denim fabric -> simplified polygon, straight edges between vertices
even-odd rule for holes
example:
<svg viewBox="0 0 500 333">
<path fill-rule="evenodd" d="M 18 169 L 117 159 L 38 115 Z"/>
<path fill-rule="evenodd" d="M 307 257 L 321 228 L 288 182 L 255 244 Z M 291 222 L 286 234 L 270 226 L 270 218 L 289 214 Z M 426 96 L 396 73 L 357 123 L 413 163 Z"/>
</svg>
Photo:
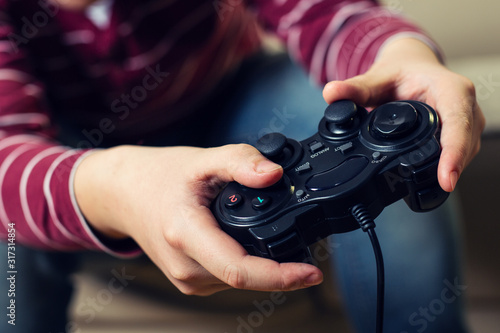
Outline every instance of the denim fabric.
<svg viewBox="0 0 500 333">
<path fill-rule="evenodd" d="M 0 288 L 1 292 L 0 303 L 0 332 L 9 333 L 13 332 L 30 333 L 38 332 L 43 333 L 58 333 L 65 332 L 65 328 L 68 322 L 68 305 L 70 301 L 73 289 L 70 276 L 76 267 L 78 258 L 74 254 L 47 252 L 29 248 L 16 244 L 15 255 L 15 280 L 7 280 L 12 274 L 6 272 L 12 271 L 7 265 L 7 244 L 0 242 Z M 7 308 L 11 305 L 11 300 L 15 301 L 15 313 Z M 8 295 L 8 290 L 13 290 L 14 294 Z M 8 324 L 13 318 L 15 325 Z M 14 288 L 9 284 L 14 281 Z M 12 313 L 16 316 L 6 316 Z"/>
<path fill-rule="evenodd" d="M 459 262 L 460 255 L 459 246 L 460 233 L 453 209 L 455 197 L 451 196 L 446 204 L 429 213 L 415 213 L 401 200 L 386 208 L 376 220 L 376 230 L 384 258 L 385 274 L 385 302 L 384 331 L 398 333 L 429 332 L 466 332 L 463 316 L 463 307 L 466 285 L 461 274 Z M 375 260 L 368 235 L 359 230 L 348 233 L 333 235 L 330 239 L 333 251 L 332 259 L 344 302 L 357 333 L 373 332 L 375 325 L 376 275 Z"/>
</svg>

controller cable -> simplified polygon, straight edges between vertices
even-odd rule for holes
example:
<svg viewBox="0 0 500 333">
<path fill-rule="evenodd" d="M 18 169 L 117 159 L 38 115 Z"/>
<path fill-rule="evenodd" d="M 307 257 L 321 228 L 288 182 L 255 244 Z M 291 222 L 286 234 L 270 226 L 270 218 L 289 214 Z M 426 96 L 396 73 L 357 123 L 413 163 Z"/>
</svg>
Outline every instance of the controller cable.
<svg viewBox="0 0 500 333">
<path fill-rule="evenodd" d="M 377 297 L 376 320 L 376 333 L 383 333 L 384 300 L 384 266 L 382 253 L 379 242 L 374 229 L 375 227 L 375 222 L 371 217 L 366 207 L 362 204 L 358 204 L 352 208 L 351 213 L 358 223 L 363 231 L 368 233 L 374 252 L 376 261 L 377 273 Z"/>
</svg>

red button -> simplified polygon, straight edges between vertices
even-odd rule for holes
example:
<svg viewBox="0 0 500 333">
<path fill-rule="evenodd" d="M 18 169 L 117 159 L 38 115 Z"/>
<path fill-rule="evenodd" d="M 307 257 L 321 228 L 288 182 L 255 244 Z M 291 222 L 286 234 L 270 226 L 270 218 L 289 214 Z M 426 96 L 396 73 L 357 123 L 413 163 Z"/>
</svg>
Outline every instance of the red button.
<svg viewBox="0 0 500 333">
<path fill-rule="evenodd" d="M 240 205 L 243 201 L 243 198 L 238 194 L 233 194 L 231 195 L 226 197 L 224 201 L 225 206 L 228 208 L 235 208 Z"/>
</svg>

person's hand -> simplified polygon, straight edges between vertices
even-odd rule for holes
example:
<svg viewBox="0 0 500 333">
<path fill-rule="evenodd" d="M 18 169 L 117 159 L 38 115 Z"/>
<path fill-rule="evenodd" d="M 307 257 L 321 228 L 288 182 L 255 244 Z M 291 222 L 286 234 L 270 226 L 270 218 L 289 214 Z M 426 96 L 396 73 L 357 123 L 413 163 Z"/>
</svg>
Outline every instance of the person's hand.
<svg viewBox="0 0 500 333">
<path fill-rule="evenodd" d="M 230 287 L 265 291 L 292 290 L 318 284 L 322 281 L 322 273 L 317 267 L 302 263 L 283 263 L 248 255 L 244 248 L 220 229 L 209 208 L 210 203 L 214 199 L 222 185 L 233 180 L 250 187 L 260 188 L 269 186 L 281 178 L 283 171 L 281 167 L 267 160 L 254 148 L 248 145 L 230 145 L 207 149 L 183 147 L 158 148 L 123 146 L 96 152 L 86 157 L 78 167 L 75 177 L 75 190 L 77 201 L 88 222 L 96 229 L 111 238 L 132 237 L 179 290 L 186 294 L 207 295 Z"/>
<path fill-rule="evenodd" d="M 475 88 L 470 80 L 450 71 L 441 64 L 431 49 L 425 44 L 415 39 L 407 38 L 393 41 L 384 48 L 376 61 L 366 73 L 344 81 L 333 81 L 328 83 L 323 90 L 323 95 L 327 103 L 343 99 L 349 99 L 366 107 L 375 107 L 388 101 L 409 99 L 422 101 L 433 107 L 438 113 L 442 124 L 441 139 L 442 152 L 438 169 L 438 180 L 443 190 L 450 192 L 454 190 L 458 179 L 466 166 L 478 152 L 480 148 L 480 137 L 485 125 L 485 119 L 476 101 Z"/>
</svg>

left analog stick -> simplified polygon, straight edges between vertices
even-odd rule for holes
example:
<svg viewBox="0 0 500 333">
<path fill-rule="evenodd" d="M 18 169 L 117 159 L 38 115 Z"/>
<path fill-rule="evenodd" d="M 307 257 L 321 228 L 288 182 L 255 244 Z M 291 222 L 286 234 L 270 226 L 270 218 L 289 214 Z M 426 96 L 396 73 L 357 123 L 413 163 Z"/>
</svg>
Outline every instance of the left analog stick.
<svg viewBox="0 0 500 333">
<path fill-rule="evenodd" d="M 255 146 L 266 158 L 272 159 L 280 156 L 283 152 L 287 144 L 287 138 L 283 134 L 279 133 L 270 133 L 261 137 L 257 142 Z"/>
<path fill-rule="evenodd" d="M 263 155 L 272 161 L 281 165 L 285 170 L 293 166 L 302 156 L 302 148 L 300 143 L 293 139 L 289 139 L 284 135 L 280 133 L 270 133 L 261 137 L 257 142 L 255 146 Z"/>
</svg>

